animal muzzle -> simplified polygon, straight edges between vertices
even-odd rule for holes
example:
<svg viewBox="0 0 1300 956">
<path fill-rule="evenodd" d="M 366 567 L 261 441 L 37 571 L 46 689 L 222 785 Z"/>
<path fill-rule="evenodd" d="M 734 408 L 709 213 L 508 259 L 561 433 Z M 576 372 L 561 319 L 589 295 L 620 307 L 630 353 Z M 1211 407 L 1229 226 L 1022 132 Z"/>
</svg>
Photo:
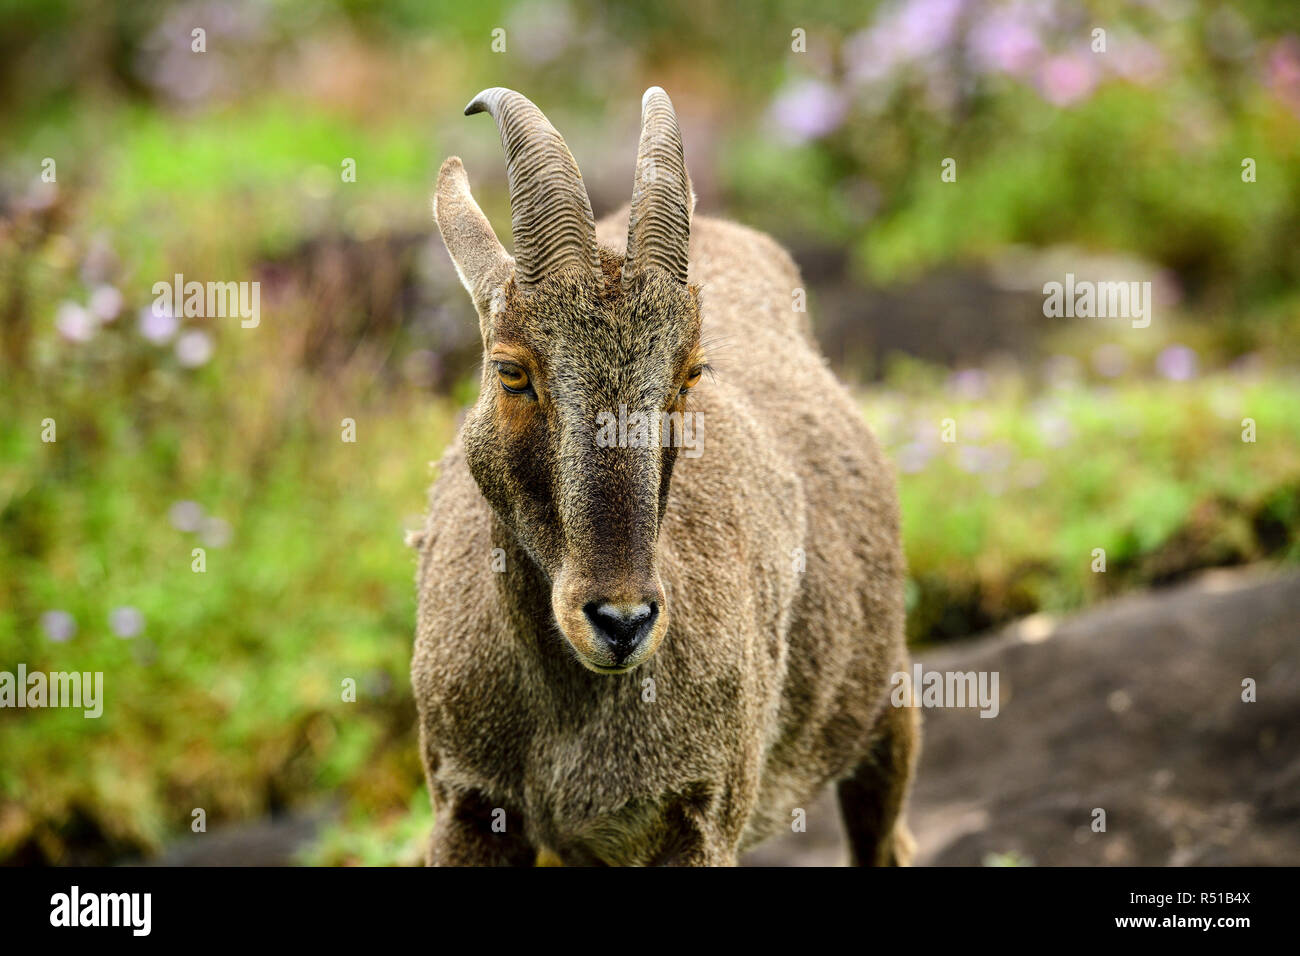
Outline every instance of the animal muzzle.
<svg viewBox="0 0 1300 956">
<path fill-rule="evenodd" d="M 600 673 L 618 673 L 630 670 L 642 663 L 655 652 L 667 629 L 667 614 L 662 587 L 653 571 L 614 581 L 565 569 L 555 581 L 552 599 L 556 619 L 565 637 L 574 648 L 583 666 Z"/>
<path fill-rule="evenodd" d="M 616 666 L 621 666 L 634 655 L 651 633 L 659 613 L 658 601 L 650 600 L 633 605 L 591 601 L 584 606 L 583 610 L 597 643 L 613 657 Z"/>
</svg>

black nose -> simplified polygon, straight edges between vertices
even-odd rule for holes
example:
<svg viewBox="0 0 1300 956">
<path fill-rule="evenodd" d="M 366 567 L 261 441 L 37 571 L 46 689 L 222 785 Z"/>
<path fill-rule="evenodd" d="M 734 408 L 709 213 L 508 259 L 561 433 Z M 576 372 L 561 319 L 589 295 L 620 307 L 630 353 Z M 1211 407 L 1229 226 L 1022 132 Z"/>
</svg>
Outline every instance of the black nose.
<svg viewBox="0 0 1300 956">
<path fill-rule="evenodd" d="M 658 604 L 653 601 L 632 606 L 593 601 L 584 606 L 584 612 L 599 639 L 603 641 L 612 653 L 619 665 L 633 653 L 651 631 L 658 615 Z"/>
</svg>

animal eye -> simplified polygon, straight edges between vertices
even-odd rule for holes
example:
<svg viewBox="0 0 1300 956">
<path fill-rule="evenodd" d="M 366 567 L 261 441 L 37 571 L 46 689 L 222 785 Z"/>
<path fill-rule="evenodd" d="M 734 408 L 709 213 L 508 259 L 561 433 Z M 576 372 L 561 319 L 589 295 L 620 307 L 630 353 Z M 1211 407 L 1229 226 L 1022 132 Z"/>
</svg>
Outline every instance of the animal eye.
<svg viewBox="0 0 1300 956">
<path fill-rule="evenodd" d="M 499 377 L 504 388 L 508 391 L 514 393 L 523 393 L 528 391 L 530 387 L 530 381 L 526 372 L 520 367 L 511 363 L 497 362 L 497 368 Z"/>
<path fill-rule="evenodd" d="M 701 365 L 691 369 L 683 385 L 682 391 L 684 392 L 696 386 L 701 379 L 705 366 Z"/>
</svg>

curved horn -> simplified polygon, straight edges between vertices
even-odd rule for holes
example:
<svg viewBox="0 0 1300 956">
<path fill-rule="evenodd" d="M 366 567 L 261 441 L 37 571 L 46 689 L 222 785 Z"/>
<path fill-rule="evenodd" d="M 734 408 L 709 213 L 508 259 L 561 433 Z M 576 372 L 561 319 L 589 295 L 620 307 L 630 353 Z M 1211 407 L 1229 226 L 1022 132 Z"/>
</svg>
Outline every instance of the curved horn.
<svg viewBox="0 0 1300 956">
<path fill-rule="evenodd" d="M 526 290 L 562 267 L 577 265 L 598 275 L 599 268 L 593 212 L 579 169 L 561 136 L 532 102 L 513 90 L 496 87 L 481 91 L 465 108 L 465 115 L 487 112 L 496 121 L 505 150 L 518 284 Z"/>
<path fill-rule="evenodd" d="M 683 285 L 687 282 L 690 221 L 694 203 L 692 188 L 685 166 L 682 142 L 677 120 L 671 101 L 661 87 L 651 87 L 645 92 L 642 102 L 642 130 L 639 144 L 623 277 L 625 287 L 650 266 L 661 268 Z"/>
</svg>

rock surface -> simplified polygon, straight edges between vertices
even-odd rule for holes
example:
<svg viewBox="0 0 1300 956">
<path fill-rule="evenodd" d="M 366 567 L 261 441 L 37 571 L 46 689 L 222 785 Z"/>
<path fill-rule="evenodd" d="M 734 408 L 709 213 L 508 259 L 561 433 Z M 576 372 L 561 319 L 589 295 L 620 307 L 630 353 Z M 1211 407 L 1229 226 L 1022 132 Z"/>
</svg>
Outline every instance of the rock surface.
<svg viewBox="0 0 1300 956">
<path fill-rule="evenodd" d="M 1300 864 L 1300 575 L 1248 569 L 1210 572 L 1181 587 L 1128 597 L 1058 622 L 1037 615 L 988 638 L 915 654 L 926 671 L 997 671 L 1001 705 L 996 718 L 981 718 L 977 709 L 927 709 L 924 714 L 924 746 L 909 814 L 921 865 L 1210 865 Z M 830 792 L 808 807 L 808 831 L 769 842 L 746 857 L 746 865 L 838 865 L 847 858 L 837 808 Z M 1256 703 L 1243 702 L 1243 679 L 1255 681 Z M 1105 833 L 1092 830 L 1095 809 L 1105 810 Z"/>
</svg>

